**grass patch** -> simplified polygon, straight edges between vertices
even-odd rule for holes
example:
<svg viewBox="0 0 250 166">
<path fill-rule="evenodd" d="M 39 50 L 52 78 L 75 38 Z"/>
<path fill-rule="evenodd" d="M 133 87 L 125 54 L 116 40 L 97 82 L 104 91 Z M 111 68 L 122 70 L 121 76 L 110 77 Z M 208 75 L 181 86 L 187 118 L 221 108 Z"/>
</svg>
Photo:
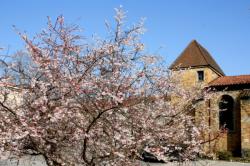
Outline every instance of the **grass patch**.
<svg viewBox="0 0 250 166">
<path fill-rule="evenodd" d="M 217 157 L 219 160 L 230 161 L 237 162 L 250 163 L 250 150 L 243 150 L 242 153 L 242 157 L 233 157 L 232 153 L 227 151 L 223 151 L 217 152 Z"/>
</svg>

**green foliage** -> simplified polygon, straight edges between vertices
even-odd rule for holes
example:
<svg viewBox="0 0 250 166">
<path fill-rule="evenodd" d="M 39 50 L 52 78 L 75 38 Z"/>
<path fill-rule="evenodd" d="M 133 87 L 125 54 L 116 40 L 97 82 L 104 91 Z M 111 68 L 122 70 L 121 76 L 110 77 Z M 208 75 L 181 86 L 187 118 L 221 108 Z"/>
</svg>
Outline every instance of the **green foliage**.
<svg viewBox="0 0 250 166">
<path fill-rule="evenodd" d="M 250 149 L 243 149 L 242 152 L 242 158 L 240 159 L 241 161 L 239 162 L 245 162 L 250 163 Z"/>
<path fill-rule="evenodd" d="M 217 156 L 219 160 L 227 160 L 227 161 L 231 160 L 233 156 L 231 152 L 225 151 L 219 151 L 221 152 L 217 152 Z"/>
<path fill-rule="evenodd" d="M 243 158 L 247 158 L 250 159 L 250 149 L 244 149 L 243 151 L 242 149 L 242 154 Z"/>
<path fill-rule="evenodd" d="M 233 157 L 232 153 L 227 151 L 223 151 L 217 152 L 217 158 L 220 160 L 232 161 L 239 162 L 250 163 L 250 149 L 246 149 L 242 150 L 242 157 Z"/>
</svg>

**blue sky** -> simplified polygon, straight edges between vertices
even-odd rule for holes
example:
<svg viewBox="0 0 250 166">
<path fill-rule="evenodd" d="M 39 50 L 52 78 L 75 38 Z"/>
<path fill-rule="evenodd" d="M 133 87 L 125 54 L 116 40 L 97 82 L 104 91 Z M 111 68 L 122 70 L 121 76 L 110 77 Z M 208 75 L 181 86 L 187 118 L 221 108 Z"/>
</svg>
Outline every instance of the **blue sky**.
<svg viewBox="0 0 250 166">
<path fill-rule="evenodd" d="M 166 59 L 166 61 L 169 65 L 183 50 L 192 39 L 195 39 L 209 51 L 227 75 L 233 75 L 250 74 L 250 0 L 70 0 L 1 0 L 0 7 L 0 47 L 9 48 L 10 52 L 13 52 L 24 47 L 23 43 L 11 26 L 16 25 L 18 29 L 26 31 L 28 35 L 32 36 L 46 27 L 47 16 L 51 16 L 54 20 L 58 15 L 63 14 L 67 22 L 79 24 L 84 29 L 83 35 L 88 36 L 95 33 L 105 37 L 105 31 L 104 20 L 108 20 L 112 21 L 114 13 L 114 8 L 122 5 L 127 12 L 127 22 L 133 24 L 142 17 L 147 17 L 145 25 L 147 31 L 143 37 L 147 50 L 152 53 L 157 53 L 163 55 Z"/>
</svg>

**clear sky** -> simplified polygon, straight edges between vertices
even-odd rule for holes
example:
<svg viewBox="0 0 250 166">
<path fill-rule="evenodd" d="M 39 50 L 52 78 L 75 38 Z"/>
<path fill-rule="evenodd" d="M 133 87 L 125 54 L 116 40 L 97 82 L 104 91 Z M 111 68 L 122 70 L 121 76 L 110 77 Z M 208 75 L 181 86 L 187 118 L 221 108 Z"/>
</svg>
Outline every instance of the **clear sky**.
<svg viewBox="0 0 250 166">
<path fill-rule="evenodd" d="M 24 30 L 31 36 L 39 32 L 46 27 L 46 17 L 51 16 L 54 20 L 58 15 L 63 14 L 67 22 L 79 24 L 84 30 L 83 35 L 88 36 L 94 33 L 103 36 L 105 31 L 104 20 L 108 20 L 112 21 L 114 13 L 114 8 L 122 5 L 127 12 L 127 23 L 134 23 L 142 17 L 147 17 L 146 24 L 145 24 L 147 31 L 143 37 L 147 50 L 153 53 L 158 53 L 164 56 L 169 64 L 179 55 L 191 40 L 195 39 L 208 50 L 227 75 L 233 75 L 250 74 L 250 0 L 0 0 L 0 47 L 9 48 L 10 52 L 23 48 L 24 44 L 13 30 L 12 25 L 16 25 L 18 29 Z"/>
</svg>

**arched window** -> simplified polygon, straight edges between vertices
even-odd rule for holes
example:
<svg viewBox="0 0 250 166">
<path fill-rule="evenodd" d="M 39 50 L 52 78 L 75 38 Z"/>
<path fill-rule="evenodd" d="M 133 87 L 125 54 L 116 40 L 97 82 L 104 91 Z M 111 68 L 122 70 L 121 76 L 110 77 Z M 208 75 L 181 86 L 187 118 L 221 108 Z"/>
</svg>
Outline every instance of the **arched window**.
<svg viewBox="0 0 250 166">
<path fill-rule="evenodd" d="M 231 96 L 227 95 L 223 95 L 221 98 L 220 102 L 219 103 L 219 120 L 220 128 L 227 128 L 227 129 L 232 131 L 233 129 L 234 131 L 234 123 L 233 112 L 234 104 L 234 100 Z"/>
</svg>

